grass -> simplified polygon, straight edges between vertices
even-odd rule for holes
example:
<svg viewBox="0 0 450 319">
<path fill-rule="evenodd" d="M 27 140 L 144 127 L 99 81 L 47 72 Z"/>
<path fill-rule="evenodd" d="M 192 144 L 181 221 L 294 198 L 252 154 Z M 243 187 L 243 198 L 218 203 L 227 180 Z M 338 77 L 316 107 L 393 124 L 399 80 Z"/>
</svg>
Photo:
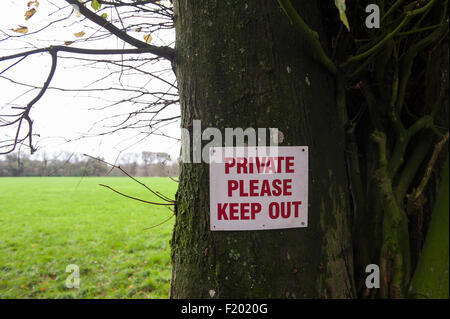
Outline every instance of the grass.
<svg viewBox="0 0 450 319">
<path fill-rule="evenodd" d="M 155 228 L 148 230 L 142 229 L 155 225 L 168 218 L 173 213 L 161 206 L 153 206 L 126 198 L 97 185 L 103 183 L 129 195 L 149 200 L 158 201 L 156 197 L 130 179 L 123 177 L 50 177 L 42 178 L 0 178 L 0 298 L 167 298 L 170 278 L 170 251 L 169 242 L 173 227 L 173 219 Z M 144 183 L 173 199 L 177 184 L 167 178 L 140 178 Z M 80 270 L 80 287 L 70 289 L 65 286 L 66 278 L 71 274 L 65 272 L 68 264 L 77 264 Z"/>
</svg>

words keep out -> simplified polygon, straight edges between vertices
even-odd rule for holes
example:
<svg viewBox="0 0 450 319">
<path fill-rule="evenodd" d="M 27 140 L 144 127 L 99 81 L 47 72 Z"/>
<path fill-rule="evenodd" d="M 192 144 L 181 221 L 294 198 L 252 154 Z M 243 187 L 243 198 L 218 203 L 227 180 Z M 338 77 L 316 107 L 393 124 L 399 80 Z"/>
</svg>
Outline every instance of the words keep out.
<svg viewBox="0 0 450 319">
<path fill-rule="evenodd" d="M 254 220 L 257 214 L 260 214 L 262 210 L 262 206 L 261 203 L 218 203 L 218 220 Z M 299 210 L 302 203 L 301 201 L 288 201 L 286 202 L 271 202 L 268 207 L 268 214 L 271 219 L 286 218 L 295 217 L 299 217 Z"/>
</svg>

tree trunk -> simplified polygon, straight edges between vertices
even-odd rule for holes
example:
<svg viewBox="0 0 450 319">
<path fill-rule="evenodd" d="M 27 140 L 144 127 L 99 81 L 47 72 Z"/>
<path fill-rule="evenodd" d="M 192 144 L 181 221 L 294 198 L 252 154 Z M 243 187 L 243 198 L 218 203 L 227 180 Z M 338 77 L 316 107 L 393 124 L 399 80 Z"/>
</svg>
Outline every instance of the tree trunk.
<svg viewBox="0 0 450 319">
<path fill-rule="evenodd" d="M 444 299 L 449 299 L 449 274 L 448 272 L 449 258 L 449 161 L 448 155 L 442 173 L 442 180 L 435 204 L 430 225 L 421 256 L 415 273 L 412 279 L 409 289 L 409 297 L 416 298 L 435 299 L 439 298 Z"/>
<path fill-rule="evenodd" d="M 344 132 L 338 118 L 334 97 L 334 81 L 325 70 L 307 56 L 303 44 L 274 0 L 245 1 L 231 0 L 175 0 L 176 47 L 178 51 L 176 70 L 181 104 L 182 126 L 188 129 L 194 120 L 201 120 L 202 128 L 215 127 L 224 132 L 224 128 L 278 128 L 284 137 L 281 146 L 309 145 L 309 219 L 307 228 L 276 230 L 228 232 L 211 232 L 209 227 L 209 165 L 182 163 L 177 200 L 175 229 L 172 240 L 172 269 L 171 298 L 354 298 L 353 262 L 350 227 L 350 214 L 344 158 Z M 316 1 L 299 1 L 297 8 L 310 26 L 319 32 L 323 41 L 321 12 Z"/>
</svg>

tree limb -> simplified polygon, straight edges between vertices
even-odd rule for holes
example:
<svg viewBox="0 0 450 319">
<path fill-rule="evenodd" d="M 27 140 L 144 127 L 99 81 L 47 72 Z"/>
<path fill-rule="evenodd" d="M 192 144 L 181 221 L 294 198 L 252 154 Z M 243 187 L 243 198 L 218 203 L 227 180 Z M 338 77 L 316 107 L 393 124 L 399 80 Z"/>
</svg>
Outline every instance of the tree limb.
<svg viewBox="0 0 450 319">
<path fill-rule="evenodd" d="M 32 125 L 33 123 L 29 115 L 29 113 L 34 104 L 38 102 L 44 94 L 47 89 L 48 88 L 56 70 L 57 62 L 57 52 L 51 48 L 47 51 L 50 53 L 52 60 L 51 68 L 46 81 L 41 89 L 38 94 L 29 102 L 24 110 L 20 116 L 18 120 L 5 124 L 8 125 L 12 125 L 18 121 L 18 125 L 16 131 L 15 137 L 12 143 L 11 149 L 10 149 L 5 152 L 0 152 L 0 155 L 6 154 L 11 152 L 15 150 L 16 146 L 27 138 L 28 138 L 29 142 L 29 146 L 31 150 L 31 153 L 34 153 L 35 149 L 32 144 Z M 22 124 L 25 120 L 28 124 L 28 128 L 29 127 L 27 135 L 23 139 L 19 139 L 20 131 Z"/>
<path fill-rule="evenodd" d="M 166 59 L 172 62 L 175 56 L 175 50 L 172 48 L 166 46 L 162 47 L 151 45 L 137 39 L 129 35 L 112 24 L 100 16 L 99 16 L 78 2 L 78 0 L 65 0 L 66 2 L 75 7 L 76 7 L 79 12 L 88 19 L 98 25 L 104 28 L 125 42 L 137 48 L 145 49 L 149 52 Z"/>
<path fill-rule="evenodd" d="M 319 40 L 319 37 L 316 31 L 312 30 L 304 21 L 297 12 L 293 6 L 290 0 L 278 0 L 280 5 L 302 38 L 305 42 L 305 47 L 312 52 L 310 52 L 313 58 L 322 64 L 331 74 L 335 75 L 338 71 L 335 65 L 327 55 L 324 50 Z"/>
<path fill-rule="evenodd" d="M 64 46 L 51 46 L 49 47 L 36 49 L 22 52 L 7 56 L 0 57 L 0 62 L 12 59 L 40 53 L 53 51 L 56 52 L 66 52 L 79 54 L 96 55 L 107 55 L 138 54 L 149 53 L 154 54 L 160 56 L 165 53 L 165 47 L 146 48 L 126 49 L 88 49 L 72 47 Z"/>
</svg>

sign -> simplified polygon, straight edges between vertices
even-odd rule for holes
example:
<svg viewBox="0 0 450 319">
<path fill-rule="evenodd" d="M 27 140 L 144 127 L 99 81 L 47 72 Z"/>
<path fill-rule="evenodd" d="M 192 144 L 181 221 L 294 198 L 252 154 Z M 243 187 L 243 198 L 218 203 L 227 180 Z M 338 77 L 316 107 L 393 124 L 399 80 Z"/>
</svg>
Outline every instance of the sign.
<svg viewBox="0 0 450 319">
<path fill-rule="evenodd" d="M 277 229 L 307 227 L 308 195 L 308 147 L 304 146 L 286 147 L 211 147 L 209 151 L 210 167 L 210 230 L 215 231 L 227 231 Z"/>
</svg>

